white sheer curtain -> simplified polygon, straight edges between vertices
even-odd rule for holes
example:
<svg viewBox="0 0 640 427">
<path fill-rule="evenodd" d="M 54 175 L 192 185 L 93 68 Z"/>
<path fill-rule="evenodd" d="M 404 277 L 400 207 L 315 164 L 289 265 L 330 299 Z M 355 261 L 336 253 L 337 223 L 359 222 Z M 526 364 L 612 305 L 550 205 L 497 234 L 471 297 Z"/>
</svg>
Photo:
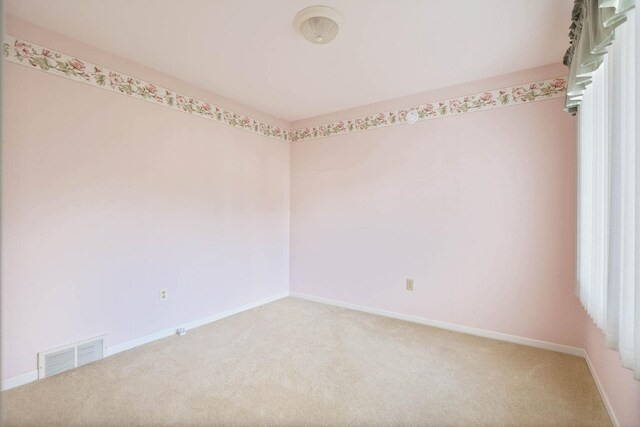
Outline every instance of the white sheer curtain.
<svg viewBox="0 0 640 427">
<path fill-rule="evenodd" d="M 613 42 L 604 53 L 602 62 L 595 72 L 590 73 L 591 83 L 586 86 L 577 108 L 579 124 L 578 134 L 579 146 L 578 258 L 578 294 L 583 305 L 593 320 L 605 333 L 608 346 L 619 351 L 623 366 L 634 370 L 635 378 L 640 379 L 640 153 L 636 121 L 638 100 L 636 96 L 636 12 L 633 8 L 627 15 L 627 21 L 616 28 Z"/>
</svg>

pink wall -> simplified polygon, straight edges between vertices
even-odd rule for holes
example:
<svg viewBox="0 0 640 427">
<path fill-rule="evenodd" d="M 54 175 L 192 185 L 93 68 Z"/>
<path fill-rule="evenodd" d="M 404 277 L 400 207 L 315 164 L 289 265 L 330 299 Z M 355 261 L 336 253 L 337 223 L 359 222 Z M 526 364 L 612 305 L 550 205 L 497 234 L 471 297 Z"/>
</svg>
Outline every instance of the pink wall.
<svg viewBox="0 0 640 427">
<path fill-rule="evenodd" d="M 132 61 L 101 50 L 73 39 L 39 27 L 9 14 L 6 18 L 6 32 L 27 41 L 51 48 L 63 53 L 73 55 L 85 61 L 111 68 L 115 71 L 147 81 L 209 102 L 226 108 L 239 113 L 247 114 L 254 118 L 285 128 L 289 128 L 289 122 L 278 118 L 269 114 L 220 95 L 203 89 Z"/>
<path fill-rule="evenodd" d="M 620 364 L 616 353 L 605 348 L 602 334 L 586 319 L 573 294 L 575 185 L 574 119 L 561 112 L 561 99 L 298 143 L 293 146 L 5 62 L 5 121 L 3 154 L 2 379 L 34 370 L 38 351 L 107 332 L 110 346 L 287 290 L 299 292 L 568 345 L 585 347 L 621 425 L 640 425 L 640 384 Z M 17 36 L 198 97 L 286 128 L 289 123 L 118 57 L 10 17 L 7 31 Z M 564 67 L 552 65 L 292 123 L 295 128 L 566 74 Z M 160 303 L 157 290 L 168 287 L 170 300 Z M 413 293 L 403 290 L 406 277 L 416 280 Z"/>
<path fill-rule="evenodd" d="M 622 367 L 617 353 L 605 348 L 604 337 L 585 314 L 574 295 L 575 241 L 575 119 L 562 112 L 562 98 L 536 103 L 339 136 L 297 143 L 292 146 L 291 239 L 290 286 L 292 291 L 573 346 L 585 348 L 615 414 L 621 426 L 640 426 L 640 382 L 633 379 L 632 372 Z M 418 104 L 565 74 L 567 69 L 557 64 L 336 113 L 292 123 L 294 129 Z M 406 277 L 415 279 L 414 292 L 403 290 Z"/>
<path fill-rule="evenodd" d="M 584 314 L 574 295 L 575 187 L 575 119 L 562 112 L 563 98 L 527 104 L 297 143 L 292 145 L 291 238 L 290 285 L 292 291 L 459 324 L 582 348 Z M 565 68 L 552 66 L 419 96 L 424 101 L 562 75 Z M 416 104 L 417 96 L 376 106 L 376 111 Z M 370 106 L 320 119 L 332 120 L 372 113 Z M 405 278 L 415 279 L 415 291 L 405 291 Z M 295 123 L 294 127 L 315 124 L 313 120 Z"/>
<path fill-rule="evenodd" d="M 586 332 L 585 348 L 595 371 L 603 387 L 620 426 L 627 427 L 640 426 L 640 381 L 634 380 L 632 371 L 622 367 L 618 353 L 606 348 L 604 335 L 588 317 L 585 322 Z"/>
<path fill-rule="evenodd" d="M 288 274 L 290 145 L 125 96 L 5 62 L 4 88 L 5 116 L 2 174 L 2 378 L 6 379 L 36 369 L 36 352 L 106 333 L 109 345 L 114 345 L 288 290 Z M 20 37 L 87 59 L 91 51 L 85 46 L 10 19 L 8 31 Z M 93 61 L 147 80 L 194 93 L 184 84 L 109 55 L 93 53 Z M 220 100 L 201 91 L 195 95 L 227 107 Z M 159 301 L 159 288 L 168 287 L 169 300 Z"/>
</svg>

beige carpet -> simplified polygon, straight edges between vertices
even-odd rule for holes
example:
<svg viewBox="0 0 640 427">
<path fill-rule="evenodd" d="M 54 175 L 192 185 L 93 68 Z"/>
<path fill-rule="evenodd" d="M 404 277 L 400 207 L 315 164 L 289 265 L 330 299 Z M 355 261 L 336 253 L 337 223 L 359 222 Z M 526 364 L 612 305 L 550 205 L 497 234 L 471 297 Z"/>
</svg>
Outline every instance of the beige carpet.
<svg viewBox="0 0 640 427">
<path fill-rule="evenodd" d="M 291 298 L 287 298 L 190 331 L 185 337 L 174 336 L 116 355 L 90 365 L 2 393 L 3 425 L 323 425 L 461 425 L 527 425 L 606 426 L 611 425 L 585 361 L 573 356 L 480 338 Z"/>
</svg>

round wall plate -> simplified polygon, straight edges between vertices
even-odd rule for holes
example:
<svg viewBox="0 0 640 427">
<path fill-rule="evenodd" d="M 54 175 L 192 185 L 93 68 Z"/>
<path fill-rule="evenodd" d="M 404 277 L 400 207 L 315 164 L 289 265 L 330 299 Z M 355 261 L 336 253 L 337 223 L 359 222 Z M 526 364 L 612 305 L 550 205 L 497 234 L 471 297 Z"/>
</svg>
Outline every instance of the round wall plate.
<svg viewBox="0 0 640 427">
<path fill-rule="evenodd" d="M 406 122 L 410 124 L 414 124 L 418 119 L 418 114 L 416 110 L 411 110 L 409 111 L 408 111 L 405 118 Z"/>
</svg>

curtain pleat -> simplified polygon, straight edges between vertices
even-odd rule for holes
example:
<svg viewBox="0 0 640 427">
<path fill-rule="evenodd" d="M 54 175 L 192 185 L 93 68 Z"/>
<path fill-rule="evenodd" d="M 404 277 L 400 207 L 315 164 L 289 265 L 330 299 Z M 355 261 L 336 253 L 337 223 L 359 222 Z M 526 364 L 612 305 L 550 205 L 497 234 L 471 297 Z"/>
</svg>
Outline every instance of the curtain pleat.
<svg viewBox="0 0 640 427">
<path fill-rule="evenodd" d="M 603 62 L 607 52 L 607 48 L 614 40 L 616 28 L 627 21 L 628 13 L 635 7 L 635 0 L 576 0 L 572 17 L 570 32 L 571 45 L 565 55 L 564 62 L 570 68 L 566 100 L 566 110 L 575 113 L 587 87 L 592 81 L 595 73 Z"/>
</svg>

